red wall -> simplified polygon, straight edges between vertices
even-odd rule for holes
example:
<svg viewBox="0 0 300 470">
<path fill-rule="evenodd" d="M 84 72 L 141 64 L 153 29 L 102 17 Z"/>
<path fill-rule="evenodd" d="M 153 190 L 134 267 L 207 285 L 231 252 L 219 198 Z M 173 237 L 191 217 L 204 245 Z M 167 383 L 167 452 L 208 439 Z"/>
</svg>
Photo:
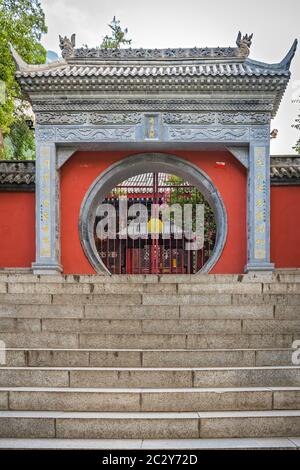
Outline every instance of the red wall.
<svg viewBox="0 0 300 470">
<path fill-rule="evenodd" d="M 173 153 L 184 158 L 197 165 L 209 175 L 220 192 L 227 210 L 228 220 L 228 234 L 226 244 L 220 259 L 213 269 L 212 273 L 243 273 L 246 262 L 246 170 L 227 152 L 190 152 L 178 151 Z M 61 178 L 61 226 L 62 248 L 62 263 L 65 273 L 95 273 L 94 269 L 90 265 L 81 247 L 78 231 L 78 221 L 81 203 L 88 189 L 97 176 L 113 163 L 129 155 L 129 152 L 78 152 L 62 167 Z M 216 168 L 216 162 L 226 162 L 225 169 Z"/>
<path fill-rule="evenodd" d="M 230 154 L 225 152 L 189 152 L 177 151 L 177 155 L 188 160 L 202 168 L 211 178 L 221 194 L 227 209 L 228 219 L 228 236 L 222 256 L 212 271 L 214 273 L 243 273 L 246 260 L 246 172 Z M 61 182 L 61 214 L 62 260 L 65 273 L 94 273 L 82 250 L 78 234 L 78 218 L 82 199 L 96 177 L 111 164 L 127 156 L 127 152 L 78 152 L 62 167 Z M 0 267 L 30 267 L 35 258 L 35 193 L 23 192 L 0 192 Z M 300 186 L 272 186 L 271 191 L 271 259 L 278 268 L 300 268 Z M 216 168 L 216 161 L 226 162 L 225 169 Z"/>
<path fill-rule="evenodd" d="M 271 189 L 271 259 L 277 268 L 300 268 L 300 186 L 273 186 Z"/>
<path fill-rule="evenodd" d="M 35 258 L 35 194 L 28 192 L 0 192 L 0 268 L 5 267 L 30 267 Z"/>
</svg>

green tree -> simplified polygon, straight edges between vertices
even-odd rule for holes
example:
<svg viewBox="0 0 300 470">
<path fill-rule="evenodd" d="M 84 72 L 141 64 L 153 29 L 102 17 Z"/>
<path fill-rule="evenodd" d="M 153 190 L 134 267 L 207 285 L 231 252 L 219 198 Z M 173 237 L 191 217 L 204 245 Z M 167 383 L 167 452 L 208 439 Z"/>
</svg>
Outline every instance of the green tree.
<svg viewBox="0 0 300 470">
<path fill-rule="evenodd" d="M 120 24 L 120 20 L 117 20 L 115 16 L 114 16 L 112 21 L 111 22 L 108 26 L 109 26 L 112 32 L 111 31 L 111 36 L 108 35 L 104 36 L 100 47 L 104 49 L 117 49 L 121 48 L 122 45 L 130 45 L 132 41 L 131 39 L 127 39 L 126 36 L 128 33 L 128 29 L 126 28 L 123 30 Z"/>
<path fill-rule="evenodd" d="M 296 128 L 299 132 L 300 130 L 300 114 L 297 119 L 296 117 L 295 123 L 292 127 Z M 296 151 L 296 152 L 300 154 L 300 137 L 296 144 L 294 148 Z"/>
<path fill-rule="evenodd" d="M 32 133 L 26 123 L 28 119 L 28 102 L 15 78 L 15 65 L 10 53 L 9 46 L 10 42 L 26 62 L 34 64 L 44 63 L 46 58 L 46 51 L 40 43 L 42 34 L 47 32 L 47 28 L 45 24 L 45 16 L 41 6 L 38 0 L 0 0 L 0 82 L 4 83 L 5 87 L 5 95 L 0 108 L 0 128 L 6 142 L 9 141 L 9 145 L 4 145 L 4 149 L 0 149 L 0 158 L 26 159 L 30 154 L 34 156 L 34 141 Z"/>
<path fill-rule="evenodd" d="M 187 182 L 183 178 L 173 175 L 166 180 L 166 185 L 171 186 L 169 200 L 169 204 L 179 204 L 183 207 L 185 203 L 191 204 L 195 207 L 196 204 L 204 204 L 204 247 L 205 255 L 208 255 L 213 248 L 215 242 L 216 230 L 216 223 L 213 211 L 201 192 L 193 186 L 187 186 Z M 192 225 L 194 231 L 196 227 L 195 211 L 194 210 Z"/>
</svg>

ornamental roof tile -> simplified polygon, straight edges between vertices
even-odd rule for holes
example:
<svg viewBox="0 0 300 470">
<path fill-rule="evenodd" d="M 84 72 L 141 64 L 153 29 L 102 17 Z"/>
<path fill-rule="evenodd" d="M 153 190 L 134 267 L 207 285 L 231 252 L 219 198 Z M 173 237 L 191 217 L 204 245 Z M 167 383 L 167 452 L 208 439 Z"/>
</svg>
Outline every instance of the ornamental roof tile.
<svg viewBox="0 0 300 470">
<path fill-rule="evenodd" d="M 277 155 L 279 156 L 272 156 L 271 159 L 270 172 L 271 180 L 276 184 L 284 183 L 289 184 L 295 183 L 300 184 L 300 156 L 295 155 L 283 156 Z"/>
<path fill-rule="evenodd" d="M 24 161 L 20 162 L 16 161 L 2 161 L 0 164 L 0 190 L 7 189 L 18 186 L 26 189 L 34 189 L 35 183 L 35 161 Z"/>
<path fill-rule="evenodd" d="M 241 77 L 253 77 L 276 77 L 284 76 L 289 77 L 289 70 L 284 69 L 272 68 L 272 66 L 263 65 L 259 65 L 248 59 L 243 63 L 229 63 L 205 64 L 186 64 L 180 65 L 174 64 L 170 65 L 166 64 L 162 65 L 116 65 L 100 64 L 96 66 L 92 64 L 69 64 L 62 62 L 51 68 L 29 69 L 21 72 L 17 72 L 17 77 L 29 77 L 33 78 L 44 77 L 140 77 L 189 76 L 194 77 L 209 76 L 232 77 L 230 76 Z"/>
</svg>

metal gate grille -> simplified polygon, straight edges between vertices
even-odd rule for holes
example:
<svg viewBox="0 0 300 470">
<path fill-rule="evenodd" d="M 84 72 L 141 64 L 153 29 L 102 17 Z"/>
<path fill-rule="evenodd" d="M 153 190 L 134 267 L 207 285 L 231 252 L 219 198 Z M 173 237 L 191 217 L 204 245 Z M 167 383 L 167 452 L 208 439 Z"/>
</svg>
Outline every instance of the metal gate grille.
<svg viewBox="0 0 300 470">
<path fill-rule="evenodd" d="M 216 229 L 214 216 L 212 211 L 200 192 L 193 186 L 174 175 L 162 173 L 145 173 L 128 179 L 114 188 L 104 201 L 113 205 L 116 211 L 117 230 L 119 234 L 119 197 L 127 198 L 128 207 L 133 204 L 142 203 L 147 207 L 148 215 L 148 225 L 151 233 L 151 225 L 153 221 L 151 217 L 151 209 L 153 205 L 180 203 L 181 204 L 197 201 L 204 203 L 205 207 L 204 238 L 204 248 L 196 251 L 185 250 L 184 239 L 175 239 L 173 232 L 167 240 L 158 232 L 154 238 L 150 233 L 146 239 L 140 238 L 135 240 L 130 238 L 122 239 L 118 237 L 104 240 L 98 238 L 95 231 L 95 242 L 99 255 L 111 274 L 193 274 L 199 271 L 208 259 L 213 249 L 215 243 Z M 95 229 L 99 220 L 95 219 Z M 159 223 L 159 219 L 153 222 Z"/>
</svg>

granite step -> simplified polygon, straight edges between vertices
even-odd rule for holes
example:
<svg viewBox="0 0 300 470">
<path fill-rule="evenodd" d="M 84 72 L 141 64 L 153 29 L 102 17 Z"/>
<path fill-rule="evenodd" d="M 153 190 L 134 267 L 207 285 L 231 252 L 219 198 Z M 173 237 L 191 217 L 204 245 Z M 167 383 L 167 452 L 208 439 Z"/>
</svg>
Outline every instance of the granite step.
<svg viewBox="0 0 300 470">
<path fill-rule="evenodd" d="M 34 367 L 112 367 L 198 367 L 263 366 L 291 366 L 294 349 L 221 349 L 217 350 L 211 349 L 189 349 L 157 349 L 151 350 L 137 349 L 44 349 L 15 348 L 5 350 L 5 363 L 1 366 L 12 367 L 23 367 L 27 366 Z"/>
<path fill-rule="evenodd" d="M 263 273 L 259 274 L 255 273 L 241 274 L 204 274 L 190 275 L 186 274 L 158 275 L 154 274 L 146 275 L 141 274 L 129 275 L 118 275 L 114 274 L 110 276 L 95 274 L 86 275 L 80 274 L 35 275 L 28 269 L 7 268 L 5 269 L 0 269 L 0 282 L 17 283 L 78 283 L 97 283 L 101 284 L 124 283 L 186 283 L 205 284 L 228 283 L 246 283 L 250 282 L 259 283 L 300 283 L 300 269 L 289 270 L 283 269 L 277 269 L 272 273 Z"/>
<path fill-rule="evenodd" d="M 186 450 L 280 450 L 300 450 L 300 437 L 278 437 L 276 438 L 236 438 L 228 439 L 224 438 L 220 439 L 160 439 L 67 439 L 52 438 L 46 439 L 17 439 L 10 438 L 4 439 L 0 439 L 0 449 L 19 450 L 31 449 L 48 450 L 81 450 L 122 449 L 126 450 L 135 449 L 140 449 L 151 450 L 155 449 Z"/>
<path fill-rule="evenodd" d="M 270 335 L 274 334 L 289 335 L 293 335 L 300 334 L 300 319 L 296 320 L 272 319 L 253 319 L 249 320 L 243 319 L 199 319 L 195 318 L 191 319 L 182 318 L 174 319 L 144 319 L 140 320 L 118 319 L 79 319 L 61 318 L 49 319 L 45 318 L 41 319 L 29 318 L 0 318 L 0 333 L 17 333 L 21 332 L 34 333 L 49 333 L 108 334 L 166 334 L 183 335 L 181 334 L 193 335 L 204 334 L 208 336 L 217 334 L 230 335 L 258 335 Z"/>
<path fill-rule="evenodd" d="M 249 303 L 245 305 L 232 304 L 226 305 L 156 305 L 155 308 L 151 305 L 137 305 L 115 304 L 111 302 L 96 305 L 88 304 L 77 305 L 64 303 L 60 304 L 47 303 L 43 304 L 35 304 L 33 299 L 33 303 L 23 303 L 21 295 L 16 303 L 10 303 L 0 302 L 0 318 L 2 322 L 6 319 L 28 322 L 29 319 L 35 320 L 50 319 L 73 319 L 118 320 L 188 320 L 188 319 L 199 320 L 299 320 L 299 309 L 292 305 L 286 305 L 272 302 L 258 305 L 254 303 Z"/>
<path fill-rule="evenodd" d="M 118 412 L 181 412 L 204 411 L 234 411 L 277 410 L 297 409 L 300 404 L 300 387 L 286 387 L 218 388 L 194 388 L 168 389 L 162 388 L 158 389 L 148 388 L 135 389 L 125 388 L 104 388 L 100 389 L 90 388 L 83 388 L 15 387 L 0 387 L 0 409 L 4 410 L 45 411 L 65 411 Z"/>
<path fill-rule="evenodd" d="M 201 333 L 123 333 L 92 333 L 37 331 L 33 332 L 23 331 L 24 332 L 4 332 L 0 333 L 0 340 L 5 344 L 6 348 L 51 348 L 58 349 L 63 348 L 74 349 L 165 349 L 254 349 L 291 348 L 294 341 L 299 339 L 299 333 L 259 333 L 255 334 L 241 333 L 234 334 L 229 332 L 209 333 L 205 332 Z"/>
<path fill-rule="evenodd" d="M 252 283 L 247 293 L 245 289 L 239 291 L 233 292 L 233 288 L 226 293 L 222 292 L 217 293 L 214 289 L 214 284 L 211 289 L 196 290 L 196 293 L 179 293 L 176 291 L 166 293 L 158 289 L 153 292 L 146 292 L 133 291 L 133 293 L 122 293 L 104 292 L 97 289 L 90 293 L 53 293 L 52 289 L 42 294 L 38 285 L 35 293 L 26 292 L 18 293 L 6 292 L 7 286 L 0 284 L 0 304 L 7 305 L 72 305 L 76 306 L 95 305 L 126 305 L 130 306 L 137 305 L 160 306 L 222 306 L 239 305 L 243 306 L 254 305 L 260 306 L 271 305 L 274 307 L 277 305 L 300 307 L 300 293 L 291 292 L 279 293 L 269 291 L 265 292 L 253 292 Z"/>
<path fill-rule="evenodd" d="M 228 387 L 249 387 L 300 386 L 300 366 L 279 366 L 277 367 L 252 367 L 244 368 L 240 367 L 224 368 L 110 368 L 91 367 L 77 368 L 70 367 L 66 368 L 62 367 L 52 368 L 48 367 L 0 367 L 0 387 L 6 387 L 10 386 L 43 387 L 114 388 L 138 388 L 142 387 L 157 388 L 204 388 L 215 387 L 219 388 Z"/>
<path fill-rule="evenodd" d="M 72 412 L 38 411 L 0 411 L 0 438 L 45 438 L 74 439 L 203 439 L 222 438 L 281 437 L 291 437 L 300 435 L 300 411 L 288 410 L 274 410 L 270 411 L 238 411 L 159 413 L 151 412 Z"/>
<path fill-rule="evenodd" d="M 186 279 L 182 282 L 161 282 L 157 283 L 149 282 L 126 282 L 111 282 L 113 283 L 88 282 L 72 283 L 68 282 L 44 283 L 42 278 L 40 282 L 16 282 L 0 283 L 0 292 L 11 294 L 70 294 L 74 295 L 81 294 L 148 294 L 243 294 L 263 294 L 263 284 L 260 282 L 256 283 L 252 282 L 220 282 L 201 283 L 189 282 Z M 299 284 L 288 284 L 288 289 L 286 284 L 282 284 L 281 289 L 273 288 L 273 284 L 270 283 L 265 285 L 265 293 L 300 293 Z"/>
</svg>

